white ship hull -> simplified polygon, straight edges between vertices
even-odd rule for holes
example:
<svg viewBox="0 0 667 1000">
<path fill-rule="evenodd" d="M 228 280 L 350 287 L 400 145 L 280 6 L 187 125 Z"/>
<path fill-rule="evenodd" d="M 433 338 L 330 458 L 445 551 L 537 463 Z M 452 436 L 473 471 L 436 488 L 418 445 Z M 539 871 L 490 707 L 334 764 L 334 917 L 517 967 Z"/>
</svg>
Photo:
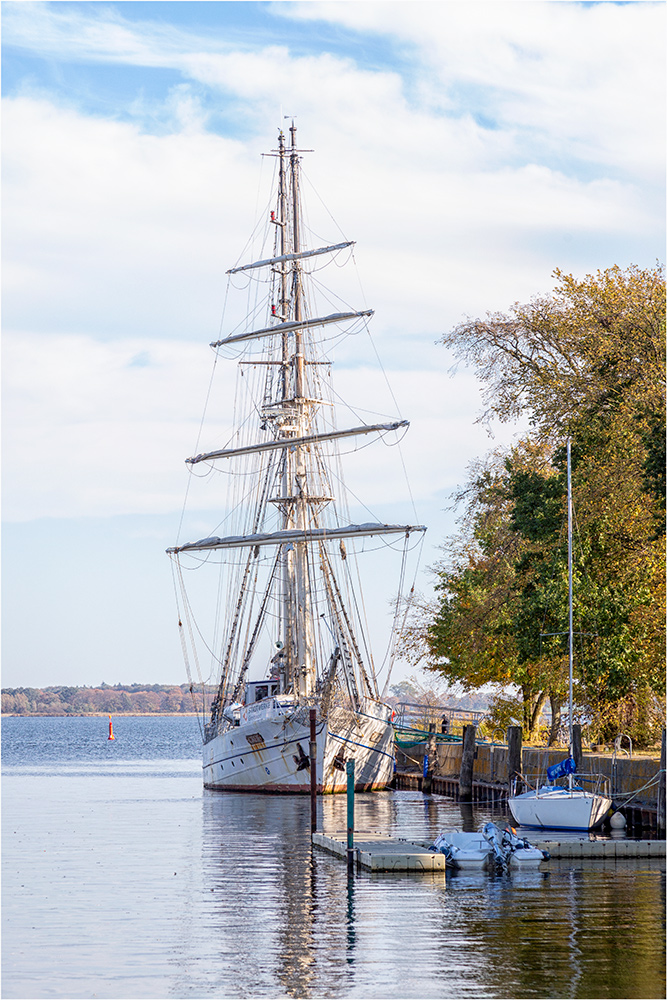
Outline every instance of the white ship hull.
<svg viewBox="0 0 667 1000">
<path fill-rule="evenodd" d="M 223 791 L 245 791 L 275 793 L 310 793 L 310 770 L 306 763 L 309 755 L 310 726 L 308 709 L 267 706 L 253 717 L 214 736 L 203 748 L 204 784 L 206 788 Z M 374 715 L 334 708 L 326 721 L 318 720 L 316 726 L 317 754 L 317 788 L 320 793 L 345 792 L 347 781 L 344 761 L 355 758 L 355 789 L 360 790 L 378 790 L 387 786 L 393 777 L 393 731 L 385 707 L 375 704 L 369 709 Z M 252 708 L 260 709 L 261 702 Z"/>
<path fill-rule="evenodd" d="M 612 803 L 607 796 L 582 790 L 546 786 L 536 791 L 529 791 L 509 799 L 509 807 L 516 823 L 523 827 L 588 830 L 593 828 L 603 821 L 610 811 Z"/>
</svg>

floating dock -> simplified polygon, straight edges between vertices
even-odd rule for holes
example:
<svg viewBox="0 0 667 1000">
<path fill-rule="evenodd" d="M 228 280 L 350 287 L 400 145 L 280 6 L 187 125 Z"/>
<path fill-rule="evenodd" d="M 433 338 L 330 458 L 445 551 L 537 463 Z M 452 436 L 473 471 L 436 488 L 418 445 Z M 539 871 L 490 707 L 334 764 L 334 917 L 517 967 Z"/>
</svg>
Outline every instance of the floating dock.
<svg viewBox="0 0 667 1000">
<path fill-rule="evenodd" d="M 354 848 L 356 864 L 371 871 L 391 871 L 442 872 L 443 878 L 445 873 L 445 855 L 429 850 L 429 843 L 422 841 L 414 842 L 371 831 L 355 831 Z M 591 840 L 586 839 L 536 840 L 531 839 L 531 844 L 541 850 L 548 851 L 551 859 L 589 860 L 594 859 L 619 861 L 640 858 L 666 858 L 666 840 L 629 840 L 625 839 Z M 347 832 L 335 832 L 326 834 L 315 832 L 312 836 L 312 844 L 346 861 L 347 855 Z"/>
<path fill-rule="evenodd" d="M 429 851 L 427 846 L 369 831 L 355 831 L 354 848 L 356 864 L 371 871 L 393 871 L 438 872 L 445 878 L 445 857 L 442 853 Z M 312 836 L 312 843 L 326 851 L 343 859 L 347 859 L 347 832 L 337 832 L 326 834 L 314 832 Z"/>
<path fill-rule="evenodd" d="M 559 841 L 533 840 L 529 835 L 530 842 L 541 850 L 547 850 L 552 858 L 583 859 L 614 859 L 621 860 L 635 858 L 666 858 L 666 845 L 665 840 L 639 840 L 617 839 L 601 840 L 571 839 Z"/>
</svg>

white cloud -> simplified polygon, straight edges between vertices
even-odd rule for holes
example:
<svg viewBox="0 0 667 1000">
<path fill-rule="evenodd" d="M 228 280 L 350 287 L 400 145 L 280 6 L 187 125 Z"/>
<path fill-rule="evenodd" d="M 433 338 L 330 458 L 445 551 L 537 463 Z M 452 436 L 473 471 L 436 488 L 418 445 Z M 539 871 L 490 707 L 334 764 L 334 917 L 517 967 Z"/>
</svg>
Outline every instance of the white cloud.
<svg viewBox="0 0 667 1000">
<path fill-rule="evenodd" d="M 27 335 L 8 332 L 4 336 L 4 514 L 7 521 L 23 521 L 46 517 L 94 517 L 133 514 L 160 515 L 181 509 L 188 475 L 183 461 L 190 455 L 224 444 L 232 433 L 235 363 L 219 361 L 217 365 L 208 417 L 200 438 L 200 422 L 213 362 L 205 346 L 181 341 L 122 340 L 106 343 L 81 335 Z M 454 487 L 463 476 L 471 442 L 470 431 L 480 403 L 474 378 L 465 372 L 448 382 L 441 372 L 388 371 L 389 383 L 413 425 L 402 447 L 415 499 L 425 500 Z M 350 445 L 346 462 L 349 484 L 357 496 L 370 505 L 406 502 L 410 496 L 398 453 L 377 443 L 354 454 Z M 344 368 L 336 373 L 336 385 L 343 398 L 365 410 L 385 412 L 391 405 L 383 377 L 376 370 Z M 223 509 L 222 484 L 209 477 L 191 488 L 190 498 L 195 510 Z M 471 430 L 475 441 L 484 449 L 489 442 L 480 428 Z"/>
<path fill-rule="evenodd" d="M 87 86 L 65 92 L 47 72 L 11 85 L 3 105 L 4 367 L 4 515 L 9 520 L 51 519 L 41 532 L 16 525 L 26 621 L 37 591 L 52 618 L 28 651 L 25 626 L 7 644 L 22 679 L 55 663 L 61 683 L 78 662 L 78 682 L 90 681 L 89 652 L 104 634 L 106 663 L 127 663 L 127 638 L 104 609 L 120 594 L 135 610 L 132 673 L 153 659 L 160 678 L 169 654 L 154 655 L 154 637 L 168 631 L 162 621 L 147 629 L 146 595 L 160 592 L 164 557 L 148 543 L 137 574 L 134 541 L 113 533 L 95 599 L 84 593 L 85 566 L 100 563 L 88 550 L 87 523 L 121 514 L 145 527 L 179 514 L 188 475 L 182 461 L 195 450 L 211 361 L 205 345 L 217 337 L 228 268 L 235 263 L 262 208 L 273 163 L 258 158 L 273 145 L 280 109 L 297 114 L 301 142 L 316 150 L 304 168 L 355 247 L 363 287 L 333 266 L 334 283 L 351 306 L 374 306 L 373 333 L 403 414 L 413 422 L 402 451 L 431 552 L 452 523 L 441 515 L 448 491 L 464 479 L 466 463 L 490 444 L 476 419 L 480 394 L 469 372 L 448 379 L 449 355 L 432 341 L 464 316 L 480 314 L 550 290 L 553 267 L 583 275 L 613 264 L 651 266 L 663 247 L 663 7 L 657 4 L 499 3 L 280 3 L 271 8 L 286 18 L 319 18 L 318 32 L 300 34 L 299 54 L 248 34 L 238 43 L 220 29 L 199 36 L 158 19 L 129 22 L 123 4 L 8 3 L 3 7 L 3 43 L 46 58 L 49 68 L 72 62 Z M 396 454 L 377 444 L 349 458 L 349 483 L 370 506 L 404 511 L 408 498 Z M 385 400 L 370 392 L 368 345 L 352 337 L 341 344 L 336 385 L 349 401 L 386 412 Z M 200 448 L 214 446 L 228 434 L 234 365 L 222 367 L 222 394 Z M 194 535 L 206 534 L 218 497 L 213 476 L 196 497 Z M 316 238 L 336 238 L 339 232 L 306 184 Z M 123 75 L 127 67 L 167 70 L 164 89 L 140 87 Z M 87 632 L 73 651 L 71 609 L 90 605 Z M 115 99 L 107 71 L 103 100 L 95 89 L 99 66 L 113 66 L 124 96 Z M 381 69 L 353 57 L 365 42 L 382 47 Z M 71 582 L 62 585 L 63 545 L 78 544 Z M 343 54 L 338 24 L 357 32 L 358 46 Z M 222 109 L 225 136 L 212 132 L 212 108 Z M 223 328 L 232 329 L 241 312 L 229 302 Z M 82 530 L 67 532 L 57 517 Z"/>
<path fill-rule="evenodd" d="M 8 326 L 117 335 L 189 336 L 213 339 L 224 297 L 224 268 L 235 262 L 250 230 L 263 174 L 261 200 L 265 199 L 271 160 L 261 165 L 257 153 L 272 146 L 273 128 L 260 139 L 232 140 L 206 133 L 187 96 L 187 128 L 161 136 L 145 134 L 133 124 L 90 117 L 41 99 L 21 97 L 4 102 L 5 171 L 4 194 L 4 315 Z M 363 133 L 363 117 L 350 117 L 339 132 L 322 129 L 322 115 L 311 105 L 304 136 L 318 151 L 304 166 L 347 232 L 357 240 L 364 287 L 383 327 L 422 331 L 429 339 L 464 314 L 499 307 L 548 288 L 553 267 L 577 270 L 587 254 L 595 269 L 615 263 L 651 263 L 661 242 L 661 218 L 650 212 L 645 192 L 630 183 L 607 179 L 580 181 L 543 166 L 474 168 L 474 141 L 460 163 L 436 165 L 450 127 L 445 121 L 420 119 L 421 134 L 404 133 L 400 155 L 387 144 L 392 109 L 384 105 L 371 117 L 387 126 L 375 147 Z M 311 195 L 315 232 L 335 239 L 337 231 Z M 358 299 L 358 285 L 341 285 L 350 302 Z"/>
<path fill-rule="evenodd" d="M 361 31 L 389 36 L 399 45 L 411 47 L 421 100 L 448 113 L 474 111 L 511 135 L 516 155 L 544 146 L 554 159 L 580 160 L 662 182 L 664 163 L 664 5 L 655 3 L 597 4 L 538 2 L 416 2 L 319 2 L 275 4 L 273 9 L 284 16 L 342 24 Z"/>
</svg>

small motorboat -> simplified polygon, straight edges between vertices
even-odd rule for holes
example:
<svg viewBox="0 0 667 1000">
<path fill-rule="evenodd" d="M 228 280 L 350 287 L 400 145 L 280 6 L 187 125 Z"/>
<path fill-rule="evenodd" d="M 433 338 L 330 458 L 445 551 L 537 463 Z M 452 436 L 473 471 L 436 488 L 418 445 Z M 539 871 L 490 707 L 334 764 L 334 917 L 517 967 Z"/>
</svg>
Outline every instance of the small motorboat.
<svg viewBox="0 0 667 1000">
<path fill-rule="evenodd" d="M 526 840 L 517 836 L 513 829 L 508 826 L 501 830 L 498 826 L 489 822 L 479 832 L 464 832 L 457 830 L 445 831 L 437 837 L 430 849 L 444 854 L 447 865 L 457 869 L 506 870 L 511 866 L 518 867 L 536 867 L 541 862 L 549 859 L 549 853 L 533 846 Z"/>
</svg>

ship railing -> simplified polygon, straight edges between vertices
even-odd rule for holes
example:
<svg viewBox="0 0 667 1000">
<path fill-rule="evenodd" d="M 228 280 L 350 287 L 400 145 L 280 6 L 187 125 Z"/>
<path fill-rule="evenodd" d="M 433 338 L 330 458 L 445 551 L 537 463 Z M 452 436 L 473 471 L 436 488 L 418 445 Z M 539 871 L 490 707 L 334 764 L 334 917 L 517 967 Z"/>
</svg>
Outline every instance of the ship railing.
<svg viewBox="0 0 667 1000">
<path fill-rule="evenodd" d="M 541 772 L 515 775 L 510 782 L 510 796 L 518 794 L 519 785 L 521 785 L 521 791 L 537 791 L 541 788 L 548 787 L 569 788 L 569 776 L 565 776 L 550 782 L 543 771 Z M 573 788 L 585 791 L 592 794 L 610 797 L 610 778 L 600 773 L 590 773 L 577 771 L 571 775 Z"/>
<path fill-rule="evenodd" d="M 395 726 L 402 728 L 427 728 L 431 724 L 435 724 L 438 731 L 442 732 L 445 725 L 445 732 L 455 725 L 459 728 L 463 725 L 470 724 L 479 725 L 485 717 L 485 712 L 454 707 L 436 703 L 426 703 L 402 702 L 395 707 L 396 715 L 394 721 Z"/>
</svg>

